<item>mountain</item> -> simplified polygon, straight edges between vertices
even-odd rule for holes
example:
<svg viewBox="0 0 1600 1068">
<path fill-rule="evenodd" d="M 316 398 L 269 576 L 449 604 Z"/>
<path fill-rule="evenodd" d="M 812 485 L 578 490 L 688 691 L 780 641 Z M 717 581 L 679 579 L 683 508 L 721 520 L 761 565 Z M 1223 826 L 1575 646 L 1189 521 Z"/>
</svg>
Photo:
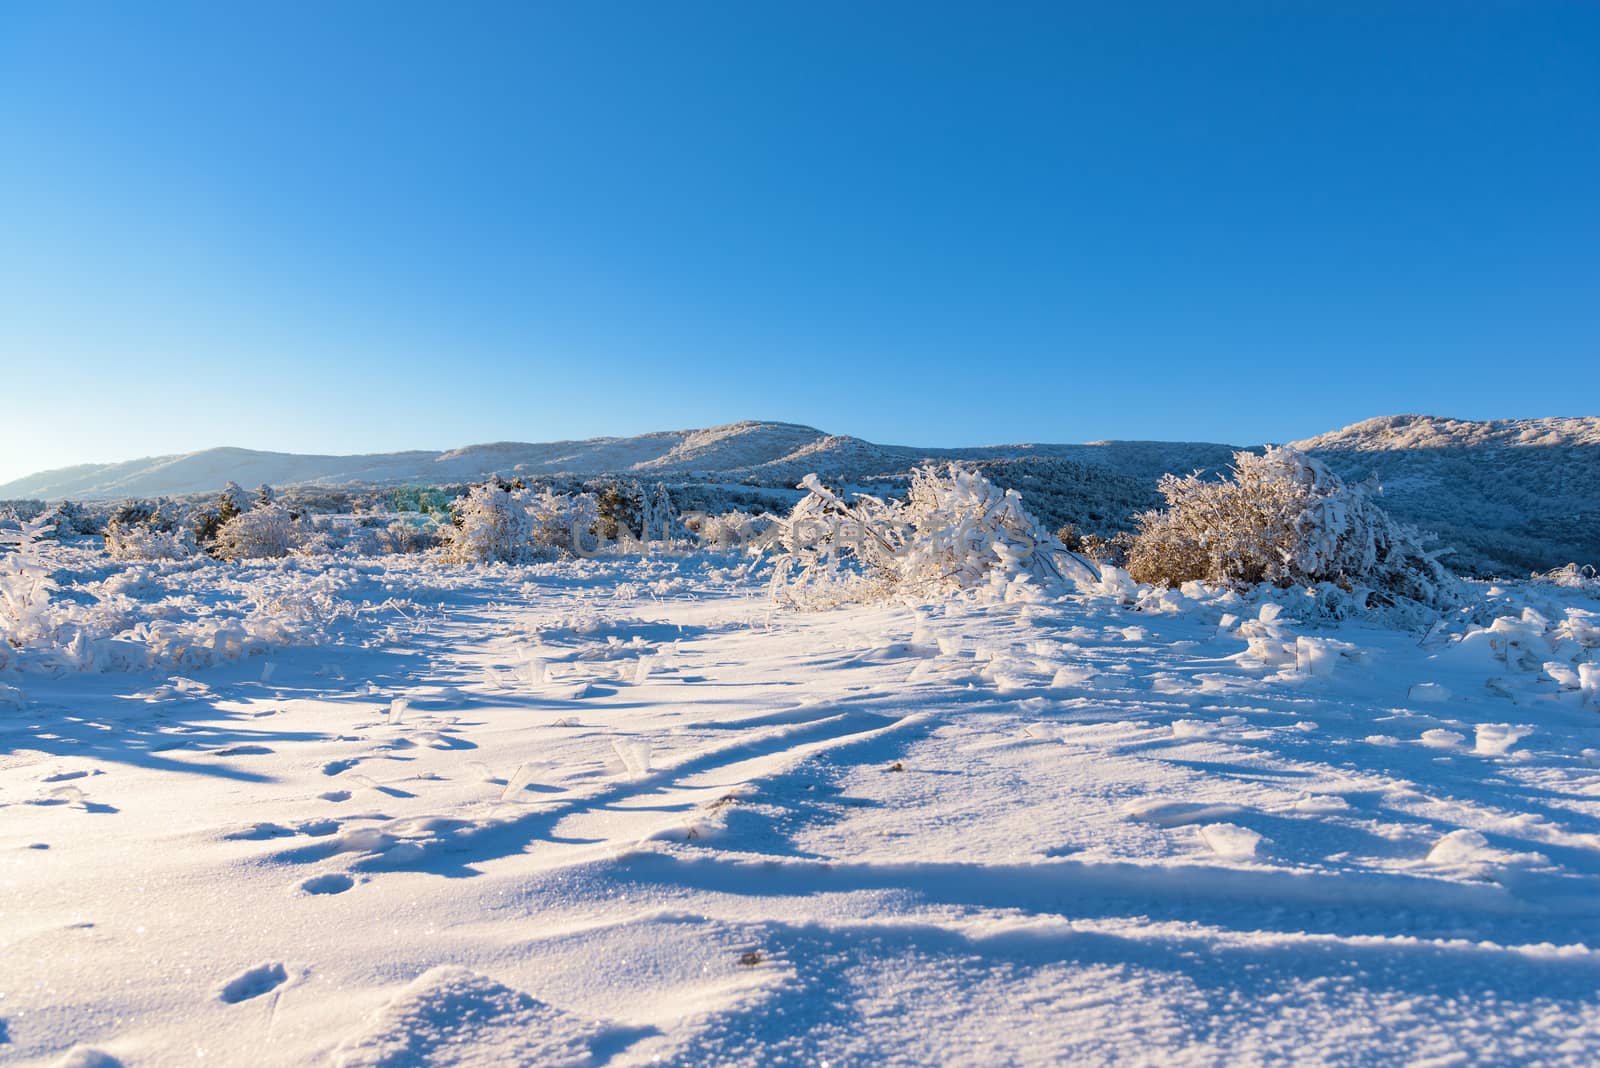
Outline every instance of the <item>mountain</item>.
<svg viewBox="0 0 1600 1068">
<path fill-rule="evenodd" d="M 1402 415 L 1372 419 L 1292 444 L 1318 457 L 1348 480 L 1375 478 L 1383 488 L 1382 505 L 1396 516 L 1439 535 L 1439 542 L 1455 550 L 1446 559 L 1456 568 L 1473 574 L 1516 576 L 1570 562 L 1600 564 L 1600 418 L 1588 417 L 1471 422 L 1418 415 Z"/>
<path fill-rule="evenodd" d="M 460 484 L 493 474 L 534 477 L 620 474 L 677 485 L 705 483 L 791 488 L 806 472 L 855 483 L 893 482 L 924 461 L 958 460 L 978 465 L 1003 485 L 1016 486 L 1043 520 L 1105 534 L 1130 527 L 1137 512 L 1160 504 L 1156 482 L 1163 473 L 1217 473 L 1229 464 L 1236 446 L 1189 442 L 1103 441 L 1079 444 L 1024 443 L 967 448 L 932 448 L 878 444 L 791 423 L 748 421 L 715 427 L 545 443 L 499 442 L 456 449 L 347 456 L 302 455 L 224 448 L 110 464 L 89 464 L 43 472 L 0 486 L 0 499 L 106 500 L 210 493 L 231 479 L 243 485 L 360 487 Z M 1398 517 L 1440 535 L 1455 567 L 1471 574 L 1515 576 L 1568 563 L 1600 563 L 1600 417 L 1475 421 L 1399 414 L 1373 419 L 1293 443 L 1350 480 L 1377 479 L 1385 507 Z"/>
<path fill-rule="evenodd" d="M 848 479 L 902 473 L 926 459 L 998 460 L 1037 457 L 1099 463 L 1124 473 L 1153 478 L 1173 462 L 1207 468 L 1226 462 L 1233 449 L 1224 445 L 1165 443 L 1098 443 L 1091 445 L 1013 445 L 960 449 L 930 449 L 876 444 L 795 424 L 748 421 L 716 427 L 536 444 L 509 442 L 474 445 L 442 452 L 416 451 L 348 456 L 307 455 L 223 448 L 109 464 L 89 464 L 38 473 L 0 486 L 0 499 L 93 500 L 182 495 L 214 491 L 230 480 L 249 487 L 265 482 L 279 488 L 313 484 L 327 486 L 437 485 L 470 481 L 492 474 L 533 476 L 626 474 L 648 479 L 700 477 L 790 486 L 809 471 Z"/>
</svg>

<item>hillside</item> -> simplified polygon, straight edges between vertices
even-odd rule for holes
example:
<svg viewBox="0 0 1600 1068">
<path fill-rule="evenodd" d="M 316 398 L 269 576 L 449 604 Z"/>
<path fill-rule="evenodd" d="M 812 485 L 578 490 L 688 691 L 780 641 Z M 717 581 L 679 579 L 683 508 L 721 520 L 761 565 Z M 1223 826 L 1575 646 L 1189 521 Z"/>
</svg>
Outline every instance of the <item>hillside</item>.
<svg viewBox="0 0 1600 1068">
<path fill-rule="evenodd" d="M 1166 470 L 1212 469 L 1228 461 L 1232 446 L 1199 443 L 1101 442 L 1086 445 L 1020 444 L 955 449 L 881 445 L 796 424 L 746 421 L 716 427 L 544 443 L 503 442 L 473 445 L 441 452 L 421 451 L 345 456 L 309 455 L 222 448 L 108 464 L 89 464 L 38 473 L 0 486 L 0 499 L 93 500 L 184 495 L 215 490 L 229 479 L 251 487 L 264 482 L 281 488 L 300 485 L 365 486 L 462 483 L 494 474 L 531 477 L 630 474 L 643 478 L 709 477 L 789 487 L 810 471 L 841 479 L 864 479 L 903 473 L 922 462 L 942 459 L 980 461 L 1040 458 L 1094 464 L 1150 481 Z"/>
<path fill-rule="evenodd" d="M 1131 527 L 1136 512 L 1159 504 L 1156 483 L 1163 473 L 1218 472 L 1228 465 L 1236 446 L 1190 442 L 1102 441 L 1080 444 L 1023 443 L 965 448 L 886 445 L 790 423 L 746 421 L 716 427 L 543 443 L 498 442 L 451 449 L 348 456 L 303 455 L 223 448 L 109 464 L 90 464 L 43 472 L 0 486 L 0 499 L 107 500 L 210 493 L 230 479 L 244 485 L 359 487 L 460 484 L 494 474 L 529 477 L 624 475 L 670 483 L 726 483 L 789 488 L 810 471 L 844 483 L 891 484 L 923 461 L 957 460 L 980 465 L 999 481 L 1023 491 L 1043 520 L 1105 534 Z M 1375 418 L 1294 443 L 1353 480 L 1375 477 L 1383 486 L 1385 506 L 1399 517 L 1441 535 L 1457 568 L 1478 575 L 1521 575 L 1570 562 L 1600 563 L 1600 417 L 1473 422 L 1415 415 Z"/>
<path fill-rule="evenodd" d="M 771 422 L 743 422 L 714 428 L 542 443 L 503 442 L 472 445 L 445 451 L 415 451 L 347 456 L 309 455 L 223 448 L 102 465 L 84 465 L 36 474 L 0 486 L 0 498 L 97 499 L 168 496 L 213 490 L 229 479 L 249 486 L 265 482 L 278 486 L 314 484 L 335 486 L 450 483 L 478 479 L 492 473 L 535 475 L 588 475 L 629 471 L 671 473 L 751 468 L 776 460 L 826 435 L 810 428 Z"/>
<path fill-rule="evenodd" d="M 1337 431 L 1296 442 L 1295 446 L 1319 456 L 1346 479 L 1376 478 L 1383 487 L 1383 504 L 1394 514 L 1439 535 L 1442 543 L 1456 550 L 1449 559 L 1456 568 L 1483 575 L 1519 575 L 1569 562 L 1600 563 L 1600 417 L 1471 422 L 1412 415 L 1368 420 Z"/>
</svg>

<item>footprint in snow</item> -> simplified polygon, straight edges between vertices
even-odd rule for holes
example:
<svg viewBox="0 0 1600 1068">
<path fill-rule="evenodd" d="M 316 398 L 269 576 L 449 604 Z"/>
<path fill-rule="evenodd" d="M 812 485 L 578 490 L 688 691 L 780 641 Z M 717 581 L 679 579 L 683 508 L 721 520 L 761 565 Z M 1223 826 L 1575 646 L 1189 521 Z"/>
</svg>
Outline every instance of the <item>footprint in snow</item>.
<svg viewBox="0 0 1600 1068">
<path fill-rule="evenodd" d="M 334 790 L 325 792 L 319 795 L 321 799 L 332 802 L 341 802 L 348 801 L 352 795 L 350 791 L 344 790 Z"/>
<path fill-rule="evenodd" d="M 326 776 L 336 776 L 360 764 L 359 758 L 350 758 L 331 761 L 322 766 L 322 773 Z"/>
<path fill-rule="evenodd" d="M 310 878 L 300 884 L 300 889 L 309 894 L 316 895 L 332 895 L 342 893 L 352 888 L 355 881 L 348 875 L 341 873 L 331 873 Z"/>
<path fill-rule="evenodd" d="M 209 755 L 226 757 L 231 756 L 270 755 L 275 751 L 265 746 L 249 744 L 244 744 L 213 750 Z"/>
<path fill-rule="evenodd" d="M 226 983 L 217 996 L 223 1003 L 236 1004 L 265 994 L 287 982 L 288 975 L 281 961 L 257 966 L 242 973 Z"/>
<path fill-rule="evenodd" d="M 263 822 L 246 829 L 230 833 L 224 836 L 224 840 L 266 840 L 275 838 L 291 836 L 295 833 L 292 829 L 270 822 Z"/>
</svg>

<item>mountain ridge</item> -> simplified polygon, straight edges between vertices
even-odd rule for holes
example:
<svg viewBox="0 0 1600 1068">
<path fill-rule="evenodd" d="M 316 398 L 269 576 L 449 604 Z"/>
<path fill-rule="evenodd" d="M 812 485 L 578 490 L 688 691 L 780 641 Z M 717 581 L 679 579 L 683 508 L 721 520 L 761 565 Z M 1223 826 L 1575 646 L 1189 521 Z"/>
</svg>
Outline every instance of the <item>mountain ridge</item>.
<svg viewBox="0 0 1600 1068">
<path fill-rule="evenodd" d="M 439 451 L 421 450 L 348 456 L 278 453 L 227 447 L 106 464 L 84 464 L 38 473 L 0 486 L 0 498 L 97 501 L 212 493 L 231 480 L 246 486 L 356 488 L 462 484 L 494 474 L 535 478 L 621 475 L 682 486 L 696 482 L 790 489 L 810 471 L 841 482 L 872 483 L 899 478 L 922 462 L 961 461 L 977 465 L 1001 484 L 1022 490 L 1041 518 L 1105 534 L 1132 527 L 1137 512 L 1160 505 L 1157 483 L 1163 474 L 1214 473 L 1226 468 L 1240 447 L 1220 443 L 1104 440 L 1079 444 L 1025 443 L 947 449 L 883 444 L 793 423 L 748 420 L 719 426 L 544 443 L 488 442 Z M 1439 534 L 1457 568 L 1471 574 L 1509 575 L 1575 562 L 1600 564 L 1600 416 L 1474 421 L 1423 415 L 1397 415 L 1368 419 L 1290 444 L 1321 459 L 1347 480 L 1377 479 L 1385 508 L 1402 520 Z"/>
<path fill-rule="evenodd" d="M 859 476 L 896 472 L 923 461 L 1046 458 L 1094 464 L 1141 477 L 1184 471 L 1189 460 L 1202 470 L 1222 466 L 1241 446 L 1209 442 L 1104 439 L 1082 443 L 1023 442 L 967 447 L 929 447 L 883 444 L 788 422 L 747 420 L 710 427 L 544 442 L 489 441 L 444 449 L 351 454 L 301 454 L 222 446 L 189 452 L 43 470 L 0 485 L 0 499 L 106 499 L 170 496 L 209 491 L 230 480 L 248 484 L 349 486 L 467 482 L 492 474 L 533 476 L 627 474 L 643 477 L 697 474 L 749 479 L 798 479 L 809 465 L 824 474 Z M 1303 451 L 1354 458 L 1362 454 L 1444 449 L 1600 447 L 1600 416 L 1477 421 L 1420 415 L 1375 417 L 1290 443 Z"/>
<path fill-rule="evenodd" d="M 281 488 L 306 485 L 334 486 L 453 483 L 483 478 L 490 474 L 535 476 L 627 474 L 643 477 L 700 474 L 744 478 L 797 480 L 814 467 L 827 474 L 862 476 L 900 471 L 923 460 L 975 460 L 1035 456 L 1084 460 L 1105 449 L 1108 456 L 1126 447 L 1159 447 L 1167 452 L 1199 450 L 1208 461 L 1232 452 L 1233 446 L 1211 443 L 1102 443 L 1091 445 L 1035 443 L 946 448 L 879 444 L 794 423 L 748 420 L 711 427 L 547 442 L 488 442 L 438 451 L 424 450 L 346 455 L 283 453 L 226 446 L 103 464 L 82 464 L 39 472 L 0 485 L 0 500 L 25 498 L 102 500 L 130 497 L 176 496 L 213 490 L 229 480 L 251 485 L 265 482 Z"/>
</svg>

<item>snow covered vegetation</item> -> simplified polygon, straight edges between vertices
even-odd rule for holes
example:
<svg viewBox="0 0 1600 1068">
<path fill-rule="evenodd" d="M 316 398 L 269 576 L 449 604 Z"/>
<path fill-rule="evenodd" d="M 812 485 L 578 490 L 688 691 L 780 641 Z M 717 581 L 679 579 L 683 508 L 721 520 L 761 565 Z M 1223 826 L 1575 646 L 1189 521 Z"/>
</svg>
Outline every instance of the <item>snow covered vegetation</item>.
<svg viewBox="0 0 1600 1068">
<path fill-rule="evenodd" d="M 791 488 L 808 473 L 880 496 L 903 497 L 913 469 L 957 461 L 1003 488 L 1019 490 L 1033 515 L 1054 531 L 1067 526 L 1096 545 L 1132 535 L 1136 515 L 1161 505 L 1157 482 L 1163 475 L 1221 477 L 1239 447 L 1199 442 L 1106 441 L 1083 444 L 1020 444 L 958 449 L 883 445 L 793 424 L 749 421 L 708 428 L 539 444 L 501 442 L 450 450 L 357 456 L 305 456 L 226 449 L 45 472 L 0 486 L 0 502 L 179 498 L 217 510 L 214 488 L 228 478 L 286 488 L 279 501 L 292 511 L 359 511 L 383 497 L 393 512 L 427 510 L 496 474 L 565 496 L 589 491 L 607 514 L 607 498 L 619 483 L 663 484 L 682 511 L 784 511 L 795 499 Z M 1290 444 L 1350 484 L 1380 483 L 1383 509 L 1397 520 L 1437 532 L 1449 568 L 1472 577 L 1519 577 L 1572 563 L 1600 566 L 1600 418 L 1570 418 L 1476 422 L 1408 415 L 1379 418 Z M 664 535 L 639 522 L 637 495 L 626 507 L 630 533 L 651 542 Z M 63 525 L 76 531 L 95 520 L 79 514 Z M 240 490 L 232 506 L 248 511 L 250 496 Z"/>
<path fill-rule="evenodd" d="M 914 470 L 905 500 L 892 502 L 864 494 L 849 503 L 809 474 L 801 485 L 809 492 L 777 526 L 774 539 L 781 549 L 771 585 L 777 597 L 792 604 L 819 607 L 898 596 L 927 597 L 982 588 L 1009 600 L 1060 589 L 1069 574 L 1099 578 L 1097 569 L 1068 550 L 1026 511 L 1016 491 L 999 489 L 981 474 L 950 464 L 942 470 L 930 466 Z"/>
<path fill-rule="evenodd" d="M 585 493 L 564 495 L 493 480 L 471 487 L 466 496 L 454 506 L 452 524 L 440 528 L 447 560 L 459 563 L 524 563 L 566 553 L 579 553 L 597 546 L 595 528 L 601 516 L 595 496 Z"/>
<path fill-rule="evenodd" d="M 454 523 L 442 531 L 447 560 L 460 563 L 478 563 L 496 561 L 507 563 L 523 563 L 539 556 L 533 540 L 534 522 L 527 506 L 527 492 L 492 482 L 488 482 L 473 487 L 454 510 Z"/>
<path fill-rule="evenodd" d="M 51 574 L 51 569 L 41 550 L 41 542 L 53 528 L 50 516 L 42 516 L 20 524 L 14 537 L 15 550 L 0 556 L 0 669 L 8 667 L 21 650 L 55 643 L 60 630 L 60 619 L 51 604 L 51 596 L 57 585 Z"/>
<path fill-rule="evenodd" d="M 1221 481 L 1165 476 L 1159 485 L 1168 509 L 1144 513 L 1128 555 L 1128 571 L 1138 581 L 1177 587 L 1196 580 L 1243 589 L 1265 583 L 1281 587 L 1323 587 L 1323 599 L 1340 610 L 1402 605 L 1439 611 L 1459 602 L 1460 583 L 1423 544 L 1423 536 L 1413 528 L 1394 522 L 1373 499 L 1374 486 L 1346 484 L 1322 463 L 1290 447 L 1275 447 L 1261 454 L 1236 453 L 1232 477 Z"/>
<path fill-rule="evenodd" d="M 294 519 L 287 509 L 274 503 L 265 502 L 249 510 L 242 511 L 223 522 L 217 530 L 213 548 L 214 555 L 223 560 L 271 559 L 285 557 L 299 540 Z"/>
<path fill-rule="evenodd" d="M 9 1064 L 524 1064 L 1595 1063 L 1600 1033 L 1600 583 L 1580 566 L 1498 584 L 1451 576 L 1419 535 L 1312 455 L 1277 449 L 1237 455 L 1229 477 L 1165 480 L 1166 509 L 1146 509 L 1124 569 L 1073 554 L 994 471 L 945 462 L 914 468 L 892 495 L 811 474 L 774 515 L 700 509 L 733 497 L 629 479 L 537 485 L 492 479 L 449 493 L 397 491 L 362 512 L 318 511 L 311 496 L 229 487 L 221 494 L 0 521 L 0 1056 Z"/>
</svg>

